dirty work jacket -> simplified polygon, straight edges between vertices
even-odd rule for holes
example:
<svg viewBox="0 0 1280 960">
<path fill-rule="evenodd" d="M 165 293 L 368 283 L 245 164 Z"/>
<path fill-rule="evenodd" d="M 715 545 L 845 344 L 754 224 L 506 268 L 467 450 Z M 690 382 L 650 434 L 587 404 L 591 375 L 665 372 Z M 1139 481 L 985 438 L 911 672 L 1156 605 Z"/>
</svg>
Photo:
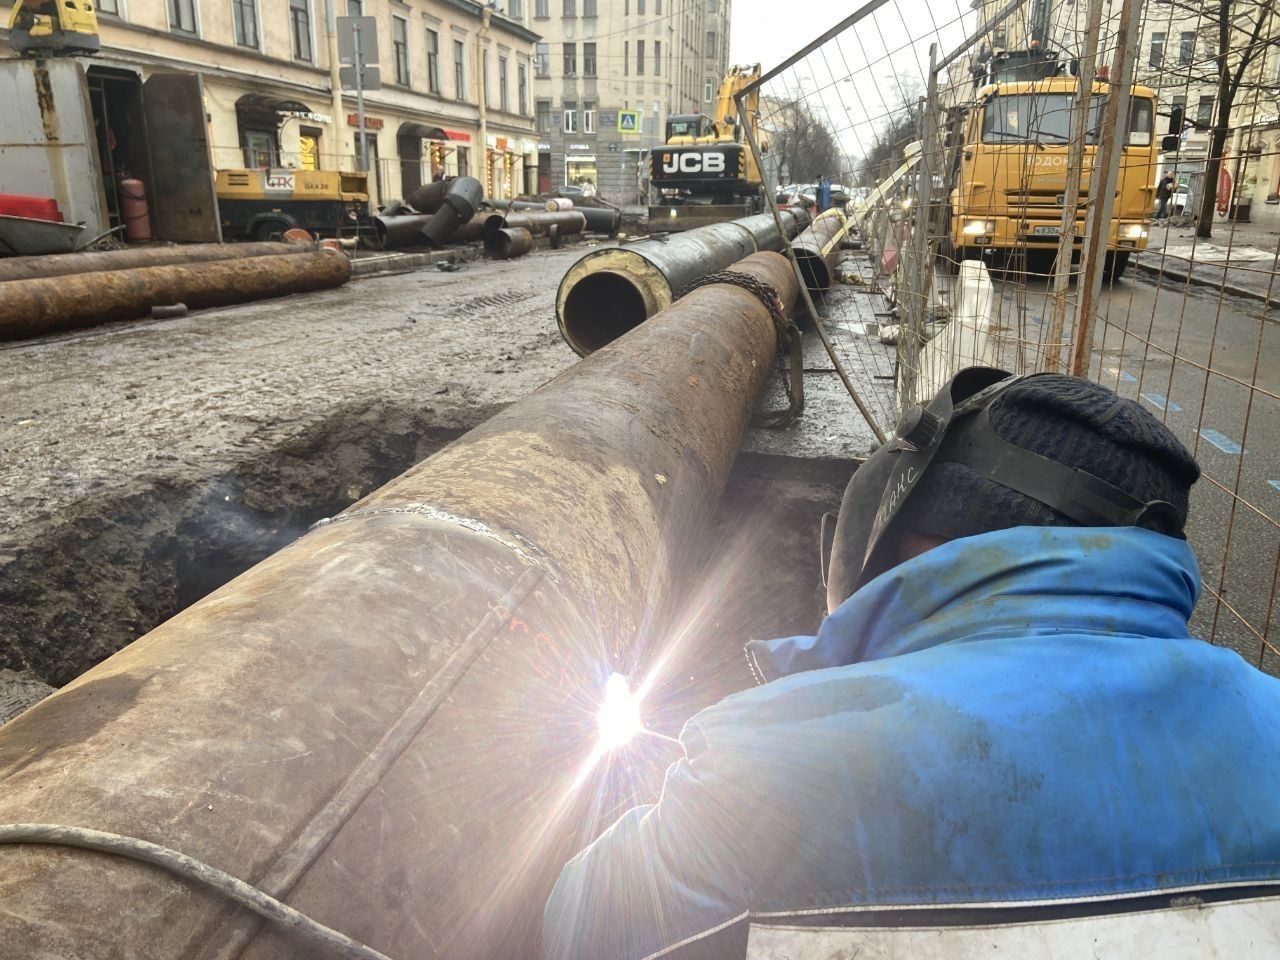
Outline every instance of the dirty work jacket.
<svg viewBox="0 0 1280 960">
<path fill-rule="evenodd" d="M 1057 901 L 1274 881 L 1280 876 L 1280 682 L 1250 667 L 1233 652 L 1188 637 L 1187 621 L 1199 593 L 1197 564 L 1187 544 L 1143 529 L 1023 527 L 950 542 L 889 571 L 861 589 L 824 622 L 818 635 L 751 644 L 749 651 L 766 683 L 696 714 L 681 733 L 686 756 L 669 769 L 659 804 L 633 809 L 565 867 L 544 911 L 547 960 L 635 960 L 744 937 L 746 919 L 863 905 L 978 904 Z"/>
</svg>

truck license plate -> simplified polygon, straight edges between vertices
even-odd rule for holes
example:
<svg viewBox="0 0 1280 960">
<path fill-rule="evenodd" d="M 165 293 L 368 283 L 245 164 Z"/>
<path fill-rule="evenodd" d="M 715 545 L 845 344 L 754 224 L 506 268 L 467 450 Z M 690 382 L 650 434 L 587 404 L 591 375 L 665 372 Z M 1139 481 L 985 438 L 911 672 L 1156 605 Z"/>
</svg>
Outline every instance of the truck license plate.
<svg viewBox="0 0 1280 960">
<path fill-rule="evenodd" d="M 1033 234 L 1037 236 L 1060 236 L 1061 232 L 1060 226 L 1050 226 L 1040 225 L 1033 228 Z"/>
</svg>

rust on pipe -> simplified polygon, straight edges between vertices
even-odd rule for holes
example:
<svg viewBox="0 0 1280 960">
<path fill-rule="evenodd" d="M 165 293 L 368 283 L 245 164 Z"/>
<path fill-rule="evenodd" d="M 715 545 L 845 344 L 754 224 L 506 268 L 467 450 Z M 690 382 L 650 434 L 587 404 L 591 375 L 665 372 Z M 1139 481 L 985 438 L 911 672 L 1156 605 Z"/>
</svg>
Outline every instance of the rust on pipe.
<svg viewBox="0 0 1280 960">
<path fill-rule="evenodd" d="M 254 257 L 287 255 L 316 249 L 316 243 L 309 242 L 263 242 L 146 247 L 117 250 L 20 257 L 0 259 L 0 281 L 23 280 L 94 272 L 124 270 L 146 267 L 216 261 Z"/>
<path fill-rule="evenodd" d="M 536 236 L 545 235 L 549 227 L 556 226 L 561 237 L 582 232 L 585 228 L 585 219 L 579 211 L 559 211 L 555 212 L 519 212 L 507 214 L 491 214 L 486 221 L 485 228 L 486 232 L 507 227 L 521 227 Z"/>
<path fill-rule="evenodd" d="M 839 253 L 840 244 L 847 234 L 850 223 L 838 209 L 832 208 L 817 216 L 810 225 L 793 240 L 791 246 L 807 288 L 811 290 L 825 290 L 830 287 L 834 274 L 835 263 Z"/>
<path fill-rule="evenodd" d="M 351 277 L 351 261 L 343 252 L 322 248 L 281 256 L 266 256 L 75 275 L 60 277 L 9 281 L 0 288 L 0 340 L 18 339 L 117 320 L 132 319 L 149 315 L 154 308 L 183 303 L 192 310 L 269 298 L 345 284 Z"/>
<path fill-rule="evenodd" d="M 533 248 L 533 235 L 524 227 L 508 227 L 496 230 L 489 230 L 484 233 L 484 248 L 486 256 L 491 259 L 514 259 L 527 253 Z"/>
<path fill-rule="evenodd" d="M 638 680 L 661 661 L 679 589 L 697 572 L 717 502 L 775 354 L 776 332 L 763 303 L 739 286 L 701 288 L 102 663 L 0 729 L 0 823 L 52 821 L 137 836 L 211 863 L 391 957 L 526 958 L 537 957 L 543 902 L 560 868 L 612 811 L 600 768 L 590 769 L 600 692 L 614 669 Z M 60 847 L 0 845 L 5 956 L 140 956 L 208 960 L 296 958 L 313 955 L 207 891 L 142 864 Z M 760 253 L 735 267 L 773 284 L 789 311 L 799 289 L 787 259 Z"/>
</svg>

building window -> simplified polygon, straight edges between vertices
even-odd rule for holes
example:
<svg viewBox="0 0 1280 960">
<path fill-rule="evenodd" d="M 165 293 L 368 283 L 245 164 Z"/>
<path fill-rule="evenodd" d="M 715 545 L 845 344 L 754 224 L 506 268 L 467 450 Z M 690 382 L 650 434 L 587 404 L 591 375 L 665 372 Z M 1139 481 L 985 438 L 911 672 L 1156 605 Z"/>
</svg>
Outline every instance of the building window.
<svg viewBox="0 0 1280 960">
<path fill-rule="evenodd" d="M 662 0 L 654 0 L 654 9 L 656 15 L 662 15 Z"/>
<path fill-rule="evenodd" d="M 518 21 L 522 19 L 522 5 L 521 0 L 509 0 L 508 7 L 508 18 Z"/>
<path fill-rule="evenodd" d="M 1213 123 L 1213 115 L 1215 100 L 1214 96 L 1201 96 L 1198 102 L 1196 119 L 1198 124 L 1207 126 Z"/>
<path fill-rule="evenodd" d="M 706 104 L 712 102 L 714 91 L 714 82 L 713 78 L 706 78 L 704 82 L 704 94 L 703 99 Z"/>
<path fill-rule="evenodd" d="M 119 16 L 119 11 L 118 0 L 105 0 L 105 2 L 100 2 L 97 7 L 98 12 Z"/>
<path fill-rule="evenodd" d="M 624 55 L 623 59 L 624 73 L 624 77 L 629 75 L 630 58 L 629 49 L 629 41 L 624 41 Z"/>
<path fill-rule="evenodd" d="M 641 40 L 636 40 L 636 76 L 643 76 L 645 72 L 645 41 Z"/>
<path fill-rule="evenodd" d="M 646 0 L 636 0 L 637 15 L 643 16 L 646 12 Z"/>
<path fill-rule="evenodd" d="M 576 16 L 576 0 L 563 0 L 562 11 L 563 18 L 571 18 Z"/>
<path fill-rule="evenodd" d="M 653 76 L 661 76 L 661 41 L 654 41 L 654 53 Z"/>
<path fill-rule="evenodd" d="M 707 11 L 713 14 L 717 12 L 717 0 L 707 0 Z"/>
<path fill-rule="evenodd" d="M 168 0 L 170 26 L 173 31 L 191 34 L 197 34 L 195 7 L 195 0 Z"/>
<path fill-rule="evenodd" d="M 393 50 L 396 82 L 401 85 L 409 86 L 410 82 L 410 75 L 408 51 L 408 20 L 397 16 L 392 16 Z"/>
<path fill-rule="evenodd" d="M 499 57 L 498 61 L 499 81 L 499 109 L 504 112 L 509 112 L 508 79 L 508 59 L 505 57 Z"/>
<path fill-rule="evenodd" d="M 536 121 L 536 128 L 539 133 L 550 133 L 552 128 L 552 102 L 548 100 L 538 100 L 535 105 Z"/>
<path fill-rule="evenodd" d="M 517 69 L 518 82 L 517 97 L 517 109 L 520 116 L 527 116 L 527 66 L 523 63 L 519 63 Z"/>
<path fill-rule="evenodd" d="M 707 31 L 705 39 L 705 57 L 714 59 L 717 54 L 717 37 L 716 33 L 712 31 Z"/>
<path fill-rule="evenodd" d="M 550 76 L 550 65 L 549 44 L 545 43 L 537 43 L 535 49 L 535 76 L 544 78 Z"/>
<path fill-rule="evenodd" d="M 1153 32 L 1151 35 L 1149 57 L 1149 65 L 1155 67 L 1161 67 L 1163 63 L 1165 40 L 1166 42 L 1166 33 L 1162 32 Z"/>
<path fill-rule="evenodd" d="M 356 17 L 364 15 L 364 9 L 363 0 L 347 0 L 347 16 L 351 16 Z"/>
<path fill-rule="evenodd" d="M 583 0 L 583 17 L 597 17 L 597 0 Z"/>
<path fill-rule="evenodd" d="M 429 92 L 436 94 L 440 94 L 439 61 L 439 36 L 437 31 L 428 28 L 426 32 L 427 66 L 427 77 Z"/>
<path fill-rule="evenodd" d="M 583 133 L 595 133 L 595 101 L 583 101 Z"/>
<path fill-rule="evenodd" d="M 460 146 L 456 148 L 456 162 L 457 170 L 459 175 L 466 175 L 470 173 L 469 154 L 469 148 Z"/>
<path fill-rule="evenodd" d="M 465 46 L 463 41 L 456 39 L 453 41 L 454 55 L 455 87 L 456 100 L 466 100 L 465 71 Z"/>
<path fill-rule="evenodd" d="M 1195 53 L 1195 32 L 1182 32 L 1180 35 L 1179 58 L 1179 63 L 1184 65 L 1191 64 L 1194 59 Z"/>
<path fill-rule="evenodd" d="M 563 133 L 573 133 L 577 132 L 576 101 L 564 101 L 563 106 Z"/>
<path fill-rule="evenodd" d="M 291 40 L 293 57 L 298 60 L 310 62 L 313 58 L 309 4 L 311 0 L 289 0 L 289 16 Z"/>
<path fill-rule="evenodd" d="M 596 46 L 595 42 L 586 42 L 583 46 L 583 75 L 587 77 L 595 77 L 597 73 Z"/>
<path fill-rule="evenodd" d="M 535 7 L 535 18 L 540 19 L 549 19 L 549 0 L 536 0 Z"/>
<path fill-rule="evenodd" d="M 576 43 L 565 43 L 563 46 L 563 74 L 566 76 L 573 76 L 577 75 Z"/>
<path fill-rule="evenodd" d="M 259 43 L 258 38 L 256 0 L 232 0 L 232 9 L 235 41 L 237 45 L 256 49 Z"/>
</svg>

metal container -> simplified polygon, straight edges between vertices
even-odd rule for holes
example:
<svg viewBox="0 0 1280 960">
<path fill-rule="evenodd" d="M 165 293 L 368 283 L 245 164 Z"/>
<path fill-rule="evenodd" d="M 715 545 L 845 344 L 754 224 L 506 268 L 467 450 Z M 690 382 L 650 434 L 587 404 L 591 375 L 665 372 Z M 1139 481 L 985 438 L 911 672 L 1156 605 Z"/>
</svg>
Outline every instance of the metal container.
<svg viewBox="0 0 1280 960">
<path fill-rule="evenodd" d="M 653 237 L 588 253 L 569 268 L 558 289 L 556 304 L 558 324 L 563 338 L 576 353 L 585 356 L 668 307 L 692 280 L 724 268 L 758 250 L 779 251 L 783 245 L 771 213 L 694 229 L 669 236 Z M 784 210 L 781 218 L 788 235 L 793 235 L 804 215 Z"/>
<path fill-rule="evenodd" d="M 485 255 L 491 259 L 514 259 L 527 253 L 533 248 L 533 235 L 524 227 L 508 227 L 495 230 L 487 230 L 483 236 Z"/>
<path fill-rule="evenodd" d="M 183 303 L 192 309 L 232 304 L 341 285 L 351 278 L 351 263 L 346 254 L 332 249 L 301 249 L 293 254 L 99 272 L 58 277 L 8 281 L 0 287 L 0 340 L 20 339 L 63 330 L 149 315 L 154 307 Z"/>
<path fill-rule="evenodd" d="M 612 346 L 584 361 L 96 667 L 0 729 L 0 823 L 54 821 L 144 838 L 219 867 L 392 957 L 529 958 L 538 956 L 543 903 L 561 866 L 615 810 L 603 764 L 591 768 L 599 697 L 612 670 L 640 679 L 664 662 L 680 592 L 703 560 L 714 510 L 775 354 L 776 332 L 763 303 L 739 286 L 717 285 L 698 290 Z M 319 956 L 203 888 L 141 863 L 65 847 L 0 845 L 0 889 L 6 957 L 294 958 Z M 775 286 L 787 311 L 798 295 L 794 272 L 779 254 L 762 254 L 736 266 Z"/>
</svg>

